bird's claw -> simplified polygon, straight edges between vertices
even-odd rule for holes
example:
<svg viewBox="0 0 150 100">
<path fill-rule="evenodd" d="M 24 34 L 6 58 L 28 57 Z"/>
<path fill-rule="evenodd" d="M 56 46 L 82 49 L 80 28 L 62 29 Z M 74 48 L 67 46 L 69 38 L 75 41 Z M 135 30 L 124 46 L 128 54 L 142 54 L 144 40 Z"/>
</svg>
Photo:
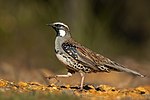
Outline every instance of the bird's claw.
<svg viewBox="0 0 150 100">
<path fill-rule="evenodd" d="M 57 80 L 58 83 L 59 81 L 57 78 L 57 76 L 47 76 L 49 77 L 44 77 L 49 80 L 50 80 L 54 78 L 56 80 Z"/>
<path fill-rule="evenodd" d="M 56 80 L 56 76 L 48 76 L 44 78 L 51 80 L 49 79 L 55 78 Z"/>
</svg>

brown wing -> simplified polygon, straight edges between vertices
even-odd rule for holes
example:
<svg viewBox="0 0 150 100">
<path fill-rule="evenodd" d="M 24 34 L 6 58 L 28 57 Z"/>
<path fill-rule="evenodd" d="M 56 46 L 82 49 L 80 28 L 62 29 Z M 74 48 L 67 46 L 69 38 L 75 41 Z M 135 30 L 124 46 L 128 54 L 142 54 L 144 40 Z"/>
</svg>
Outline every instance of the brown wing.
<svg viewBox="0 0 150 100">
<path fill-rule="evenodd" d="M 116 70 L 116 71 L 118 70 L 112 67 L 113 65 L 112 66 L 113 62 L 112 61 L 105 57 L 90 50 L 91 49 L 86 48 L 83 46 L 78 46 L 77 49 L 79 55 L 79 59 L 89 63 L 92 67 L 94 70 L 103 71 L 110 72 L 110 70 Z"/>
<path fill-rule="evenodd" d="M 107 58 L 102 56 L 102 55 L 96 53 L 85 47 L 71 39 L 65 42 L 64 43 L 62 46 L 65 52 L 67 53 L 75 59 L 81 62 L 86 66 L 89 67 L 95 71 L 103 71 L 110 72 L 110 70 L 121 71 L 127 72 L 129 73 L 143 77 L 145 76 L 137 72 L 124 67 L 125 66 L 123 66 L 119 64 L 114 62 Z"/>
<path fill-rule="evenodd" d="M 92 69 L 96 71 L 100 71 L 101 69 L 99 68 L 103 67 L 103 70 L 101 71 L 107 71 L 108 73 L 108 69 L 109 68 L 105 67 L 105 63 L 106 63 L 110 60 L 106 58 L 98 54 L 97 54 L 89 49 L 85 47 L 71 39 L 67 41 L 62 44 L 62 47 L 66 53 L 67 53 L 75 59 L 81 62 L 83 62 L 81 63 L 85 65 L 84 66 L 90 67 Z"/>
</svg>

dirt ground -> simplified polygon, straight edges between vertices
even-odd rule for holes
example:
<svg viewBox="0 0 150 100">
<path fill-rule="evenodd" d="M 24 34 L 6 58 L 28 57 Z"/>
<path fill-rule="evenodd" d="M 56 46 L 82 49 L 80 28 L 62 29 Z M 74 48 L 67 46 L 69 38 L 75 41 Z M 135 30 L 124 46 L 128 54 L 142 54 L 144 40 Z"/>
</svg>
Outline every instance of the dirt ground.
<svg viewBox="0 0 150 100">
<path fill-rule="evenodd" d="M 22 69 L 16 68 L 8 64 L 2 64 L 0 68 L 1 73 L 0 74 L 0 99 L 12 100 L 16 100 L 17 96 L 18 100 L 27 100 L 25 99 L 32 100 L 36 100 L 39 98 L 47 97 L 46 98 L 41 100 L 45 100 L 49 99 L 58 100 L 65 100 L 66 98 L 70 98 L 70 100 L 80 100 L 78 99 L 87 100 L 87 99 L 94 100 L 100 100 L 98 99 L 111 100 L 150 100 L 150 84 L 149 71 L 145 69 L 143 73 L 141 69 L 140 72 L 145 74 L 147 76 L 143 78 L 137 77 L 124 73 L 113 72 L 109 73 L 100 73 L 86 74 L 84 85 L 84 89 L 81 91 L 79 88 L 79 86 L 81 78 L 78 72 L 71 77 L 67 78 L 58 78 L 58 80 L 54 79 L 48 80 L 44 77 L 51 76 L 58 74 L 66 74 L 66 70 L 62 70 L 61 72 L 53 73 L 55 72 L 48 70 L 50 69 L 26 69 L 24 66 Z M 16 94 L 18 95 L 14 95 L 14 93 Z M 29 99 L 29 97 L 31 98 L 33 99 Z M 50 98 L 49 96 L 50 93 Z M 33 97 L 30 96 L 35 96 Z"/>
<path fill-rule="evenodd" d="M 10 91 L 11 91 L 23 94 L 24 93 L 38 92 L 41 94 L 43 94 L 43 96 L 49 93 L 57 95 L 62 94 L 73 95 L 79 97 L 79 98 L 84 100 L 89 99 L 96 100 L 100 99 L 111 100 L 132 100 L 130 99 L 139 100 L 150 100 L 150 86 L 141 86 L 133 88 L 126 88 L 122 89 L 105 85 L 94 86 L 92 85 L 84 85 L 84 89 L 82 90 L 80 90 L 78 85 L 73 86 L 67 85 L 59 85 L 51 84 L 47 85 L 41 84 L 37 82 L 13 82 L 1 79 L 0 82 L 0 92 L 4 93 L 4 94 Z"/>
</svg>

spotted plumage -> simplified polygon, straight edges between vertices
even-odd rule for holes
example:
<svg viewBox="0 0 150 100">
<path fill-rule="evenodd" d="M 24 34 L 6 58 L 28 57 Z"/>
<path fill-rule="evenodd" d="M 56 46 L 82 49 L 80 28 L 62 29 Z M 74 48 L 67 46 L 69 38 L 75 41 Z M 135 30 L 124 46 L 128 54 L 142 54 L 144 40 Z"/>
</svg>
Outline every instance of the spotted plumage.
<svg viewBox="0 0 150 100">
<path fill-rule="evenodd" d="M 145 76 L 135 71 L 129 69 L 107 58 L 101 55 L 94 52 L 78 43 L 72 39 L 69 28 L 68 26 L 60 22 L 54 22 L 56 23 L 49 24 L 47 24 L 51 26 L 55 29 L 56 33 L 55 46 L 55 50 L 57 58 L 67 66 L 66 68 L 68 69 L 68 74 L 66 75 L 57 75 L 54 77 L 68 77 L 72 76 L 73 73 L 78 72 L 80 73 L 82 78 L 81 79 L 81 86 L 80 84 L 81 89 L 83 89 L 83 85 L 85 73 L 98 72 L 109 72 L 113 71 L 126 72 L 135 75 L 143 77 Z"/>
</svg>

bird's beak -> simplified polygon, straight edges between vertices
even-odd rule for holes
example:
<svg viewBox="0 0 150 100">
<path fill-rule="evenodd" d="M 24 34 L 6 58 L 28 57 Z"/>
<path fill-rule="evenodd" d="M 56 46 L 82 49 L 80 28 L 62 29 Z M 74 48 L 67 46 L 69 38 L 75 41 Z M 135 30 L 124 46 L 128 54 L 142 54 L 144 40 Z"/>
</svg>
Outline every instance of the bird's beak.
<svg viewBox="0 0 150 100">
<path fill-rule="evenodd" d="M 48 24 L 45 25 L 50 26 L 55 29 L 57 27 L 52 23 Z"/>
<path fill-rule="evenodd" d="M 52 24 L 45 24 L 48 26 L 55 26 Z"/>
</svg>

